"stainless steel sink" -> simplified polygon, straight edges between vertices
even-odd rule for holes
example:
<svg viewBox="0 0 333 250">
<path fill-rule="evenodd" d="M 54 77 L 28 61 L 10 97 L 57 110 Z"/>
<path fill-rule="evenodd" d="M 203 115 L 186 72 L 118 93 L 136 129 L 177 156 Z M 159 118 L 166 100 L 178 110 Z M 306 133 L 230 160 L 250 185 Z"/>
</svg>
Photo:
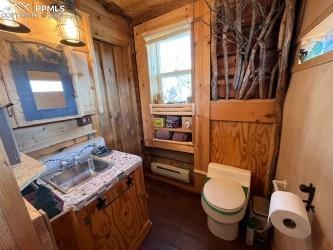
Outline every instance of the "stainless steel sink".
<svg viewBox="0 0 333 250">
<path fill-rule="evenodd" d="M 93 158 L 88 160 L 88 161 L 72 167 L 66 170 L 62 171 L 56 171 L 46 175 L 42 177 L 43 180 L 52 185 L 59 190 L 64 193 L 69 193 L 82 184 L 95 177 L 102 172 L 112 167 L 112 164 L 105 161 Z"/>
</svg>

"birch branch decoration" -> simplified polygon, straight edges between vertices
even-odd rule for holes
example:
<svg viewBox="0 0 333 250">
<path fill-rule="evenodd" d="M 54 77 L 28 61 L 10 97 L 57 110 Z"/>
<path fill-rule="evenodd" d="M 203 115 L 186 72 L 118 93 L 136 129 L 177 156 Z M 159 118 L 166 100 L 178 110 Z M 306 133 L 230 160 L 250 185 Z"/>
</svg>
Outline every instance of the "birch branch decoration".
<svg viewBox="0 0 333 250">
<path fill-rule="evenodd" d="M 291 4 L 295 5 L 295 1 L 285 0 L 205 0 L 211 12 L 211 68 L 212 66 L 211 91 L 213 100 L 223 97 L 227 99 L 231 98 L 242 99 L 258 98 L 262 99 L 267 98 L 274 98 L 276 93 L 285 95 L 285 87 L 281 82 L 277 84 L 278 79 L 285 78 L 281 69 L 286 67 L 284 65 L 280 66 L 275 64 L 281 64 L 281 57 L 284 57 L 283 63 L 285 63 L 285 58 L 290 53 L 285 48 L 285 44 L 290 37 L 285 36 L 286 23 L 286 1 L 289 9 Z M 289 28 L 295 24 L 288 22 Z M 224 82 L 224 87 L 218 84 Z M 218 81 L 219 79 L 223 79 L 224 81 Z M 222 65 L 221 69 L 218 65 Z"/>
<path fill-rule="evenodd" d="M 217 45 L 217 41 L 218 37 L 216 35 L 212 34 L 211 39 L 211 72 L 212 70 L 211 77 L 211 95 L 213 100 L 217 100 L 218 99 L 217 90 L 218 70 L 217 63 L 217 53 L 216 49 Z M 216 29 L 217 24 L 216 17 L 217 14 L 216 11 L 218 9 L 217 5 L 217 1 L 220 1 L 218 0 L 212 0 L 212 5 L 215 11 L 211 11 L 211 25 Z"/>
</svg>

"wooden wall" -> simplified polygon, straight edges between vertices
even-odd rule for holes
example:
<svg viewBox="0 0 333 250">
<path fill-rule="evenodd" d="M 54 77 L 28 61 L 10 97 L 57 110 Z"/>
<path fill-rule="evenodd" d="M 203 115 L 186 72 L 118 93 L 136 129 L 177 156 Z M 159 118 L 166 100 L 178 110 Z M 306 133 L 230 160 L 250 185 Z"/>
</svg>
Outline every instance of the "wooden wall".
<svg viewBox="0 0 333 250">
<path fill-rule="evenodd" d="M 24 127 L 18 127 L 19 125 L 12 118 L 15 137 L 16 137 L 20 151 L 28 153 L 33 156 L 36 157 L 51 153 L 62 148 L 88 139 L 88 135 L 93 134 L 98 130 L 98 124 L 96 124 L 80 127 L 77 125 L 76 120 L 52 121 L 42 125 L 36 125 L 32 124 Z M 31 41 L 38 42 L 54 47 L 59 46 L 61 38 L 55 18 L 32 18 L 27 21 L 27 26 L 31 29 L 31 33 L 23 34 L 0 32 L 0 38 L 10 37 L 10 39 Z M 11 99 L 13 89 L 9 88 L 10 84 L 10 79 L 6 77 L 5 71 L 8 70 L 4 60 L 5 50 L 1 50 L 2 55 L 0 63 L 1 69 L 1 73 L 0 84 L 2 85 L 0 89 L 0 103 L 7 103 L 11 101 L 15 103 L 15 100 Z M 65 53 L 73 53 L 73 55 L 79 55 L 74 53 L 80 52 L 80 54 L 88 58 L 88 64 L 91 60 L 90 47 L 90 30 L 88 16 L 82 12 L 82 26 L 85 32 L 84 40 L 87 45 L 80 48 L 75 48 L 67 47 Z M 70 61 L 75 59 L 74 56 L 68 62 L 73 66 L 72 71 L 74 82 L 81 81 L 79 74 L 75 74 L 76 70 L 80 71 L 82 65 L 76 65 L 77 61 Z M 90 82 L 92 88 L 90 90 L 94 99 L 94 82 Z M 43 0 L 38 0 L 33 4 L 48 4 Z M 95 102 L 89 104 L 94 111 Z M 32 2 L 30 0 L 26 0 L 27 4 Z M 88 72 L 82 72 L 84 74 L 92 74 Z M 90 64 L 84 67 L 92 67 Z M 82 100 L 77 100 L 82 104 Z M 96 120 L 95 115 L 92 120 Z M 92 110 L 90 114 L 95 113 Z"/>
<path fill-rule="evenodd" d="M 100 133 L 106 140 L 107 145 L 115 149 L 137 154 L 142 155 L 142 147 L 141 143 L 142 137 L 142 130 L 140 98 L 138 88 L 134 46 L 132 31 L 130 24 L 122 17 L 108 13 L 101 4 L 93 0 L 80 1 L 79 9 L 89 14 L 91 23 L 91 35 L 94 40 L 93 63 L 95 72 L 94 75 L 96 84 Z"/>
<path fill-rule="evenodd" d="M 80 1 L 80 10 L 83 17 L 82 23 L 85 34 L 86 47 L 72 49 L 84 52 L 89 58 L 89 69 L 93 79 L 90 79 L 93 85 L 89 92 L 93 94 L 95 101 L 92 105 L 99 112 L 92 116 L 93 124 L 88 126 L 80 127 L 76 124 L 76 120 L 68 120 L 55 122 L 51 121 L 47 124 L 16 128 L 14 132 L 17 139 L 20 150 L 29 154 L 34 157 L 38 157 L 55 152 L 60 149 L 88 140 L 91 134 L 100 135 L 100 117 L 104 114 L 100 84 L 103 80 L 98 73 L 98 66 L 94 50 L 93 37 L 123 48 L 125 52 L 117 57 L 119 59 L 115 64 L 118 70 L 128 69 L 128 74 L 123 76 L 123 81 L 130 81 L 133 86 L 134 79 L 133 72 L 135 72 L 132 61 L 131 38 L 131 30 L 126 20 L 118 16 L 110 15 L 99 3 L 94 0 L 88 0 L 84 1 Z M 15 35 L 20 39 L 39 41 L 52 46 L 58 46 L 60 38 L 61 38 L 54 19 L 31 19 L 28 24 L 32 31 L 31 33 Z M 140 133 L 137 133 L 138 124 L 133 124 L 132 119 L 132 115 L 137 117 L 137 106 L 130 104 L 129 105 L 133 105 L 127 108 L 126 118 L 121 121 L 126 124 L 132 124 L 135 129 L 135 133 L 122 133 L 135 139 L 130 141 L 136 144 L 135 149 L 130 147 L 124 148 L 116 148 L 130 152 L 141 153 L 140 142 Z M 5 104 L 9 102 L 7 90 L 1 82 L 0 91 L 0 103 Z M 74 58 L 71 62 L 74 66 L 74 70 L 80 69 L 81 58 Z M 128 95 L 134 94 L 123 87 L 121 90 L 123 95 L 128 91 Z M 78 82 L 83 79 L 79 79 L 80 74 L 74 74 Z M 115 131 L 108 131 L 106 135 L 110 136 Z M 38 0 L 38 4 L 43 4 L 43 0 Z M 126 66 L 120 61 L 126 60 Z M 5 80 L 1 76 L 0 81 Z M 13 126 L 16 127 L 14 119 Z M 117 67 L 118 63 L 121 66 Z"/>
<path fill-rule="evenodd" d="M 298 185 L 312 183 L 316 187 L 316 191 L 313 203 L 315 207 L 315 213 L 309 213 L 312 230 L 311 236 L 304 240 L 293 239 L 282 234 L 275 230 L 273 242 L 273 250 L 307 249 L 305 250 L 326 250 L 333 249 L 333 240 L 332 236 L 333 226 L 333 217 L 332 213 L 333 205 L 333 116 L 332 110 L 333 104 L 332 94 L 333 90 L 332 80 L 333 76 L 333 54 L 331 53 L 308 61 L 299 66 L 294 66 L 289 88 L 286 98 L 284 112 L 280 152 L 276 175 L 276 179 L 287 180 L 288 184 L 287 190 L 296 194 L 305 200 L 307 196 L 299 190 Z M 308 30 L 333 11 L 333 1 L 327 1 L 307 0 L 305 7 L 304 17 L 301 30 Z M 331 10 L 327 12 L 326 6 Z"/>
<path fill-rule="evenodd" d="M 254 100 L 252 101 L 225 101 L 211 102 L 210 142 L 210 161 L 250 170 L 252 175 L 251 180 L 251 193 L 259 195 L 268 195 L 269 189 L 269 175 L 271 167 L 274 147 L 274 135 L 276 126 L 274 112 L 274 100 Z"/>
<path fill-rule="evenodd" d="M 97 58 L 97 62 L 102 81 L 100 81 L 104 112 L 99 114 L 100 127 L 101 134 L 105 139 L 106 143 L 111 147 L 118 150 L 137 154 L 141 154 L 140 128 L 139 124 L 137 108 L 136 92 L 131 70 L 131 55 L 129 47 L 121 47 L 112 45 L 108 43 L 102 42 L 95 40 L 94 42 L 95 54 Z"/>
<path fill-rule="evenodd" d="M 194 90 L 195 116 L 194 135 L 194 171 L 204 174 L 209 162 L 209 158 L 208 151 L 202 148 L 208 148 L 209 135 L 209 113 L 210 87 L 210 30 L 208 24 L 210 21 L 210 14 L 207 6 L 204 0 L 200 0 L 184 6 L 168 13 L 145 22 L 134 27 L 136 55 L 138 62 L 138 74 L 141 98 L 143 128 L 144 134 L 144 142 L 147 147 L 152 147 L 152 121 L 149 106 L 151 102 L 148 67 L 145 43 L 142 35 L 148 35 L 163 29 L 175 27 L 185 23 L 192 23 L 193 27 L 194 57 L 194 80 L 193 84 Z"/>
<path fill-rule="evenodd" d="M 123 18 L 117 15 L 112 15 L 106 11 L 102 5 L 95 0 L 85 0 L 79 2 L 79 9 L 89 14 L 91 22 L 90 22 L 92 33 L 93 38 L 120 46 L 126 47 L 131 45 L 131 30 L 127 21 Z"/>
</svg>

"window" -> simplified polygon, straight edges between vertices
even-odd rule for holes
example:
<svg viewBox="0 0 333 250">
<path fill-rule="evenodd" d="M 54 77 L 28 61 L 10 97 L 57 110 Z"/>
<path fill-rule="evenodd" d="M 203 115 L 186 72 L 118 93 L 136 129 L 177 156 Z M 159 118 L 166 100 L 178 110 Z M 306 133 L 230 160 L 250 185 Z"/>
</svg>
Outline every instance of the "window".
<svg viewBox="0 0 333 250">
<path fill-rule="evenodd" d="M 301 39 L 301 44 L 299 50 L 299 55 L 300 63 L 304 62 L 322 55 L 333 51 L 333 14 L 331 14 L 309 33 Z"/>
<path fill-rule="evenodd" d="M 151 92 L 152 99 L 153 103 L 181 103 L 192 102 L 192 42 L 190 24 L 173 30 L 156 35 L 157 34 L 145 38 L 147 45 L 148 58 Z"/>
</svg>

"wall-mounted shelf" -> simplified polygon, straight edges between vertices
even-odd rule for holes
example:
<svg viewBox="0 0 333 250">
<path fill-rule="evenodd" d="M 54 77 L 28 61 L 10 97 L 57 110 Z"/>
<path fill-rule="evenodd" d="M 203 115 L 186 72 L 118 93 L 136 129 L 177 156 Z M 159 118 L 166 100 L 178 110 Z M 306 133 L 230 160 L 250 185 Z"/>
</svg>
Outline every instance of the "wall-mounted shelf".
<svg viewBox="0 0 333 250">
<path fill-rule="evenodd" d="M 162 128 L 154 128 L 155 132 L 157 130 L 161 130 L 175 132 L 191 133 L 192 133 L 192 129 L 178 128 L 168 128 L 164 127 Z"/>
<path fill-rule="evenodd" d="M 194 145 L 193 141 L 189 141 L 183 141 L 185 142 L 170 140 L 166 140 L 154 138 L 155 136 L 155 132 L 159 130 L 172 132 L 185 133 L 191 134 L 191 138 L 193 140 L 194 136 L 193 135 L 194 131 L 193 127 L 189 128 L 182 127 L 178 128 L 168 128 L 166 127 L 158 128 L 151 124 L 150 127 L 151 134 L 152 136 L 148 145 L 148 146 L 153 147 L 183 152 L 190 153 L 194 153 Z M 194 103 L 181 103 L 179 104 L 150 104 L 149 106 L 150 110 L 149 111 L 152 118 L 157 117 L 165 117 L 169 116 L 194 117 L 195 112 L 194 111 Z M 192 125 L 194 124 L 192 120 Z"/>
<path fill-rule="evenodd" d="M 153 115 L 167 115 L 186 116 L 193 116 L 194 114 L 194 104 L 192 103 L 186 103 L 182 104 L 150 104 L 150 113 Z"/>
<path fill-rule="evenodd" d="M 155 147 L 160 148 L 177 151 L 189 153 L 194 153 L 194 146 L 193 142 L 182 142 L 170 140 L 164 140 L 153 138 L 152 142 L 152 146 Z"/>
</svg>

